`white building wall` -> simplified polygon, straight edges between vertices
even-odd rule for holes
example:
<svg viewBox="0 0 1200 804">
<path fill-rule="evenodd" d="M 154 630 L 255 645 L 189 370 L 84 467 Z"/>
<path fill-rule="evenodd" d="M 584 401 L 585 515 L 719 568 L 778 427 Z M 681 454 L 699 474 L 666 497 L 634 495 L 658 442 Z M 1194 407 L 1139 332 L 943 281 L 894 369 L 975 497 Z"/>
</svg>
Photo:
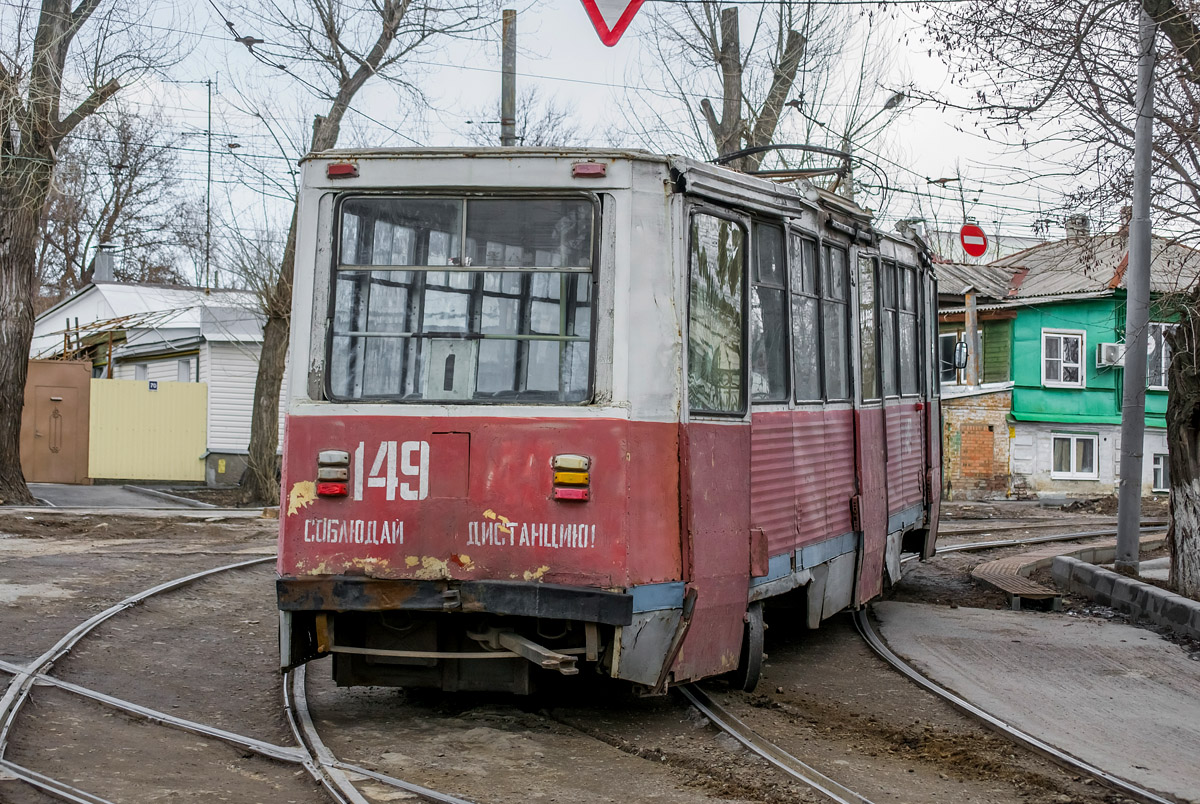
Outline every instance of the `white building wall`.
<svg viewBox="0 0 1200 804">
<path fill-rule="evenodd" d="M 238 344 L 222 342 L 210 342 L 205 345 L 202 375 L 207 374 L 209 386 L 209 451 L 241 453 L 247 450 L 249 442 L 254 394 L 260 348 L 259 344 Z M 282 445 L 282 395 L 281 395 L 280 437 Z M 286 387 L 287 378 L 286 374 L 283 381 Z"/>
<path fill-rule="evenodd" d="M 138 379 L 138 366 L 145 366 L 146 372 L 144 379 L 148 381 L 175 382 L 180 380 L 179 371 L 179 362 L 183 360 L 189 361 L 188 382 L 196 382 L 197 354 L 141 361 L 121 361 L 115 363 L 113 379 L 130 380 Z"/>
<path fill-rule="evenodd" d="M 1018 422 L 1013 428 L 1013 439 L 1010 450 L 1011 470 L 1015 481 L 1040 494 L 1088 497 L 1115 494 L 1119 483 L 1121 437 L 1119 425 L 1064 423 Z M 1051 477 L 1053 450 L 1052 438 L 1055 433 L 1095 434 L 1097 438 L 1097 479 L 1064 479 Z M 1143 446 L 1142 491 L 1144 496 L 1152 495 L 1153 459 L 1155 454 L 1166 454 L 1166 430 L 1147 427 Z"/>
</svg>

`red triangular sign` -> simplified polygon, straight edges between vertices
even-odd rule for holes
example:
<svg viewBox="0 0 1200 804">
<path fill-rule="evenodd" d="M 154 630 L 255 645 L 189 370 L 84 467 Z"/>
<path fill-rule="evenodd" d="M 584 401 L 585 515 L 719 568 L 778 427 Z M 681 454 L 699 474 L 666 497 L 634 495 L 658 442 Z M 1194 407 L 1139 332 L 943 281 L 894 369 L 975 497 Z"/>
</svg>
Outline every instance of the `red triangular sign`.
<svg viewBox="0 0 1200 804">
<path fill-rule="evenodd" d="M 645 0 L 581 0 L 585 9 L 603 44 L 610 47 L 615 46 Z"/>
</svg>

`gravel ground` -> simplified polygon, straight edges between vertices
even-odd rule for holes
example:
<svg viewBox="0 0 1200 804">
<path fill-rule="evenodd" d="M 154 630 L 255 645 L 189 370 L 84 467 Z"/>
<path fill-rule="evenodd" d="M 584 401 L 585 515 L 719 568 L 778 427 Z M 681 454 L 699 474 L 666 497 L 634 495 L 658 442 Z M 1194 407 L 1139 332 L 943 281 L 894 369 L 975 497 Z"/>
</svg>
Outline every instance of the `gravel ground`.
<svg viewBox="0 0 1200 804">
<path fill-rule="evenodd" d="M 309 692 L 317 726 L 336 754 L 351 761 L 488 804 L 529 801 L 806 802 L 821 799 L 746 752 L 676 697 L 641 698 L 620 684 L 583 676 L 563 680 L 528 698 L 334 688 L 326 660 L 309 670 Z M 905 681 L 869 654 L 844 616 L 829 621 L 817 632 L 806 631 L 785 604 L 769 606 L 765 680 L 755 695 L 732 691 L 720 680 L 705 684 L 710 692 L 777 744 L 876 802 L 962 802 L 1058 804 L 1115 801 L 1104 792 L 996 739 Z M 282 718 L 271 564 L 208 579 L 123 613 L 88 637 L 54 669 L 64 679 L 162 710 L 284 745 L 292 740 Z M 0 512 L 0 658 L 23 664 L 42 652 L 71 627 L 127 595 L 186 573 L 272 552 L 276 523 L 269 520 L 177 519 Z M 132 719 L 52 689 L 37 687 L 14 727 L 6 757 L 118 802 L 201 801 L 320 802 L 325 796 L 299 768 L 249 756 L 223 745 Z M 895 595 L 954 605 L 1005 606 L 974 586 L 965 573 L 984 556 L 949 554 L 916 568 Z M 20 782 L 0 780 L 0 802 L 30 804 L 51 800 Z M 405 796 L 365 781 L 362 787 L 372 802 L 400 800 Z"/>
</svg>

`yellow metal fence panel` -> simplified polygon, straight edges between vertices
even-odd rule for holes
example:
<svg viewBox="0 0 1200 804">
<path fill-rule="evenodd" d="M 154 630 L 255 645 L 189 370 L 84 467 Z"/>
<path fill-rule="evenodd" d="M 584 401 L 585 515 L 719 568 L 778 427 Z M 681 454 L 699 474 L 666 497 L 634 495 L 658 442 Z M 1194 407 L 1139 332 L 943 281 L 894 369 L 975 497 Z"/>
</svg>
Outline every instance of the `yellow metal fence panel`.
<svg viewBox="0 0 1200 804">
<path fill-rule="evenodd" d="M 207 447 L 206 419 L 208 387 L 205 383 L 93 379 L 91 383 L 89 465 L 89 476 L 99 479 L 161 480 L 166 481 L 203 481 L 205 477 L 204 455 Z"/>
</svg>

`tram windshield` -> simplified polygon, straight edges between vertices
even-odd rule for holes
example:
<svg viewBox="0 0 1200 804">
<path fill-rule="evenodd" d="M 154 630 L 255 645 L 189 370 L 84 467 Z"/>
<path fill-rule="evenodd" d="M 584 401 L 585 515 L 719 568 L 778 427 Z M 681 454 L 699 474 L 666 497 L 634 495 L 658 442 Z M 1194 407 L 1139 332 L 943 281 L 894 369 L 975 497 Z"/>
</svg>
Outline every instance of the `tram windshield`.
<svg viewBox="0 0 1200 804">
<path fill-rule="evenodd" d="M 340 400 L 436 401 L 578 403 L 589 399 L 592 319 L 593 271 L 597 207 L 590 197 L 465 198 L 351 197 L 342 202 L 329 366 L 331 397 Z"/>
</svg>

